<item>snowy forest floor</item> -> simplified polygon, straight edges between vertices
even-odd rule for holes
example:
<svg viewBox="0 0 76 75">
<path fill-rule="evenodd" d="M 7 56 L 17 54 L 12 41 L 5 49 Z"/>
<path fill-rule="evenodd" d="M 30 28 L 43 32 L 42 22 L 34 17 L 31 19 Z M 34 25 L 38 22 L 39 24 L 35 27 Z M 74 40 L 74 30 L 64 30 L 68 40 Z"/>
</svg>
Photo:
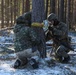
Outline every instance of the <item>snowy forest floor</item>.
<svg viewBox="0 0 76 75">
<path fill-rule="evenodd" d="M 14 48 L 13 43 L 14 45 L 13 38 L 14 40 L 14 35 L 12 31 L 10 31 L 10 33 L 6 31 L 4 31 L 0 33 L 0 75 L 76 75 L 76 53 L 75 52 L 71 52 L 69 53 L 73 55 L 69 56 L 71 57 L 71 59 L 69 63 L 65 64 L 60 63 L 56 61 L 54 61 L 54 62 L 50 64 L 50 66 L 45 65 L 47 64 L 41 64 L 43 63 L 39 64 L 39 68 L 37 69 L 33 69 L 31 68 L 27 65 L 25 68 L 17 69 L 12 68 L 12 66 L 15 61 L 16 56 L 14 52 Z M 76 44 L 75 46 L 76 40 L 76 32 L 69 32 L 69 36 L 72 38 L 71 41 L 72 43 L 73 41 L 73 45 L 72 45 L 75 49 L 76 51 Z M 51 50 L 52 49 L 47 49 L 47 51 Z"/>
</svg>

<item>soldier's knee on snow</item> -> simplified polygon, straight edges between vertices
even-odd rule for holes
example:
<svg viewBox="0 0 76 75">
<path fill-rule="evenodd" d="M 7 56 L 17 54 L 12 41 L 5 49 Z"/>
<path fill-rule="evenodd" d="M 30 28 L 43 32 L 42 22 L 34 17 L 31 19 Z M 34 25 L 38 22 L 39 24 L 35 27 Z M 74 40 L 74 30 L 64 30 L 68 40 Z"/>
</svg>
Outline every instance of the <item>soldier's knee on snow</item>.
<svg viewBox="0 0 76 75">
<path fill-rule="evenodd" d="M 67 49 L 68 48 L 66 48 L 62 45 L 60 45 L 57 49 L 55 53 L 56 53 L 57 56 L 67 57 L 67 51 L 66 53 Z"/>
<path fill-rule="evenodd" d="M 63 46 L 61 46 L 63 45 L 59 46 L 55 53 L 55 56 L 56 60 L 57 60 L 62 63 L 67 63 L 70 59 L 70 58 L 66 51 L 68 50 Z"/>
<path fill-rule="evenodd" d="M 70 56 L 68 55 L 67 57 L 57 56 L 55 56 L 55 59 L 60 62 L 63 63 L 68 63 L 70 60 Z"/>
<path fill-rule="evenodd" d="M 68 63 L 70 60 L 70 56 L 68 54 L 68 57 L 62 57 L 61 62 L 64 63 Z"/>
</svg>

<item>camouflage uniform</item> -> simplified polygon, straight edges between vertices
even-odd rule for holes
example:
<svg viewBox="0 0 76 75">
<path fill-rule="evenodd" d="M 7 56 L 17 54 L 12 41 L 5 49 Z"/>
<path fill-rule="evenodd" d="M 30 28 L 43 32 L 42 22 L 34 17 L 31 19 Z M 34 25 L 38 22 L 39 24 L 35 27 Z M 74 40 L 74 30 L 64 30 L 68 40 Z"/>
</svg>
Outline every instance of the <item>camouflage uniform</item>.
<svg viewBox="0 0 76 75">
<path fill-rule="evenodd" d="M 35 32 L 34 33 L 33 29 L 27 26 L 24 26 L 23 24 L 20 24 L 20 25 L 16 25 L 14 29 L 15 35 L 15 50 L 17 51 L 21 51 L 25 49 L 33 47 L 31 46 L 34 45 L 38 42 L 36 38 L 37 38 L 37 36 Z M 23 25 L 22 29 L 21 27 L 20 29 L 18 28 L 19 31 L 17 32 L 16 33 L 17 29 L 16 30 L 17 26 L 20 27 L 22 26 L 22 25 Z"/>
<path fill-rule="evenodd" d="M 30 48 L 35 45 L 39 43 L 39 40 L 36 38 L 38 37 L 36 33 L 35 32 L 31 26 L 30 28 L 31 24 L 30 26 L 31 23 L 29 18 L 28 20 L 27 18 L 25 20 L 25 17 L 23 15 L 17 18 L 17 20 L 18 24 L 17 22 L 14 28 L 15 39 L 14 43 L 16 52 L 17 51 L 21 51 L 25 49 Z M 29 16 L 25 16 L 27 17 Z M 28 13 L 28 15 L 29 15 L 29 14 Z M 21 19 L 20 20 L 20 18 L 21 18 Z M 18 21 L 19 21 L 19 22 L 18 23 Z"/>
<path fill-rule="evenodd" d="M 57 16 L 56 15 L 52 13 L 52 15 L 51 13 L 48 17 L 49 22 L 50 21 L 54 20 L 53 21 L 55 20 L 59 22 L 58 23 L 55 27 L 53 24 L 53 31 L 51 31 L 51 35 L 53 35 L 58 38 L 61 42 L 65 42 L 65 43 L 69 44 L 68 37 L 68 28 L 66 24 L 62 22 L 59 21 Z M 67 54 L 69 51 L 69 49 L 62 45 L 58 42 L 57 42 L 54 40 L 53 39 L 55 50 L 55 55 L 56 59 L 57 59 L 62 62 L 65 62 L 66 60 L 66 62 L 70 59 L 68 54 Z"/>
<path fill-rule="evenodd" d="M 21 16 L 17 18 L 15 27 L 14 28 L 15 42 L 14 40 L 15 51 L 18 52 L 17 55 L 17 60 L 16 61 L 14 65 L 16 66 L 15 67 L 15 68 L 26 64 L 28 60 L 27 58 L 31 58 L 30 59 L 34 56 L 38 56 L 39 57 L 36 52 L 37 50 L 37 45 L 39 45 L 39 40 L 37 38 L 38 36 L 37 35 L 31 26 L 31 18 L 30 20 L 31 16 L 30 15 L 28 19 L 28 15 L 31 13 L 26 13 L 26 14 Z M 15 64 L 17 63 L 17 61 L 21 63 L 20 64 L 19 66 L 16 65 Z M 32 50 L 31 51 L 27 48 L 32 48 Z M 34 61 L 36 62 L 35 59 Z"/>
</svg>

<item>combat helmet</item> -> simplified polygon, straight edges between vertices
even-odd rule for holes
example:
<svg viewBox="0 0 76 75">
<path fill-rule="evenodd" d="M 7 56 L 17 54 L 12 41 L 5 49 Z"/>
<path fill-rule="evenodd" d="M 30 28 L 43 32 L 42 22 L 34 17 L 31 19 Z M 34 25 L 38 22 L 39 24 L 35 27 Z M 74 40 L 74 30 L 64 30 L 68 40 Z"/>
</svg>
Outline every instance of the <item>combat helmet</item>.
<svg viewBox="0 0 76 75">
<path fill-rule="evenodd" d="M 31 25 L 31 16 L 32 12 L 27 12 L 22 15 L 23 16 L 25 21 L 26 21 L 26 25 L 27 23 L 30 27 Z"/>
<path fill-rule="evenodd" d="M 24 17 L 23 16 L 19 16 L 16 20 L 16 23 L 19 24 L 24 24 L 25 22 Z"/>
<path fill-rule="evenodd" d="M 49 20 L 49 21 L 57 19 L 55 20 L 58 20 L 58 16 L 57 18 L 56 14 L 52 13 L 50 15 L 49 14 L 47 19 Z"/>
<path fill-rule="evenodd" d="M 27 12 L 22 15 L 23 16 L 25 20 L 31 20 L 31 13 L 33 12 Z"/>
</svg>

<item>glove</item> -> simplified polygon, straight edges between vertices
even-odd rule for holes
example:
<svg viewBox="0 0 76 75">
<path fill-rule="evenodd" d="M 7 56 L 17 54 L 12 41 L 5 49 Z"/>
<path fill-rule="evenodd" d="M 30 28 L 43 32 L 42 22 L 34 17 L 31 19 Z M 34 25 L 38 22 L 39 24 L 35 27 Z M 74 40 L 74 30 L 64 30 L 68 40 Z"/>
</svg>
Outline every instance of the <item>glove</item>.
<svg viewBox="0 0 76 75">
<path fill-rule="evenodd" d="M 54 29 L 54 28 L 50 26 L 47 28 L 51 31 L 55 30 Z"/>
</svg>

